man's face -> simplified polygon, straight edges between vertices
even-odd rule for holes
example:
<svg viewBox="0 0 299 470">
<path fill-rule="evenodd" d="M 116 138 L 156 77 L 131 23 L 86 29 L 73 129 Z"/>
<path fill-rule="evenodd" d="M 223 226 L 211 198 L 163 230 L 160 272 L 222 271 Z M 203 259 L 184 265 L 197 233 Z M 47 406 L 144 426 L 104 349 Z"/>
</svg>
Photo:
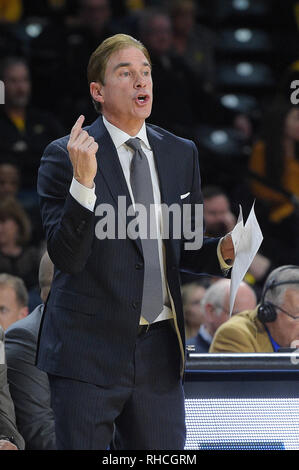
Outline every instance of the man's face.
<svg viewBox="0 0 299 470">
<path fill-rule="evenodd" d="M 219 195 L 204 200 L 204 218 L 206 226 L 206 234 L 213 236 L 221 236 L 227 233 L 227 226 L 230 221 L 230 210 L 229 203 L 225 195 Z"/>
<path fill-rule="evenodd" d="M 105 74 L 105 84 L 101 86 L 101 101 L 103 114 L 111 123 L 124 130 L 129 126 L 138 127 L 140 128 L 146 118 L 150 115 L 152 106 L 152 88 L 151 67 L 142 51 L 134 47 L 129 47 L 112 54 L 108 61 Z"/>
<path fill-rule="evenodd" d="M 31 85 L 28 68 L 24 64 L 20 63 L 13 65 L 9 66 L 5 71 L 4 75 L 5 93 L 5 104 L 11 107 L 18 108 L 25 108 L 28 104 L 30 96 L 31 89 Z"/>
<path fill-rule="evenodd" d="M 202 323 L 204 319 L 204 315 L 201 306 L 201 301 L 203 297 L 205 292 L 205 288 L 201 286 L 195 287 L 187 301 L 185 308 L 185 318 L 189 325 L 193 326 L 197 326 L 199 327 Z"/>
<path fill-rule="evenodd" d="M 10 286 L 6 285 L 0 286 L 0 324 L 5 331 L 10 325 L 19 320 L 25 317 L 27 313 L 27 307 L 23 307 L 18 303 L 14 289 Z"/>
<path fill-rule="evenodd" d="M 19 188 L 19 173 L 16 167 L 12 165 L 8 164 L 0 164 L 0 197 L 1 199 L 9 196 L 13 197 L 17 195 Z"/>
<path fill-rule="evenodd" d="M 3 247 L 4 245 L 11 244 L 17 244 L 17 241 L 19 233 L 19 227 L 17 223 L 14 219 L 10 218 L 8 218 L 4 220 L 0 220 L 0 246 Z"/>
<path fill-rule="evenodd" d="M 277 310 L 277 319 L 272 323 L 266 323 L 273 337 L 281 347 L 292 347 L 291 345 L 293 341 L 299 341 L 299 291 L 294 289 L 287 289 L 285 293 L 284 300 L 281 305 L 282 309 L 294 316 L 298 317 L 297 321 L 291 318 L 278 309 Z"/>
</svg>

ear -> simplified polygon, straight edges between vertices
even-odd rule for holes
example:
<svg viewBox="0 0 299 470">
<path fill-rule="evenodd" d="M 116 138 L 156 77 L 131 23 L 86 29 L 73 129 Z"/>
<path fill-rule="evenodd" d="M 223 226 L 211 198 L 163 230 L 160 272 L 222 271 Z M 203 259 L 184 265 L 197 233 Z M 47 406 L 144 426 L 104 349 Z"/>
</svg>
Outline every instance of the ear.
<svg viewBox="0 0 299 470">
<path fill-rule="evenodd" d="M 99 82 L 91 82 L 90 85 L 90 93 L 94 101 L 96 101 L 100 103 L 104 103 L 103 89 L 103 85 Z"/>
<path fill-rule="evenodd" d="M 211 321 L 213 317 L 214 309 L 214 308 L 213 304 L 209 303 L 207 303 L 205 307 L 205 316 L 208 321 Z"/>
<path fill-rule="evenodd" d="M 27 307 L 22 307 L 19 312 L 19 319 L 25 318 L 28 315 L 29 311 L 28 307 L 26 306 Z"/>
</svg>

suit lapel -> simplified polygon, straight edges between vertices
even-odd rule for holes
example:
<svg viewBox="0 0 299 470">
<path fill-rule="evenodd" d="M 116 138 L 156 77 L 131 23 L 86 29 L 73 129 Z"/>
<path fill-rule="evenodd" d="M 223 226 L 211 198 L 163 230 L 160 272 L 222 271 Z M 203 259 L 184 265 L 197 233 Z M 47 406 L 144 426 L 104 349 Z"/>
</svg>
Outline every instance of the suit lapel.
<svg viewBox="0 0 299 470">
<path fill-rule="evenodd" d="M 180 196 L 179 187 L 176 183 L 176 178 L 173 163 L 170 156 L 170 151 L 169 140 L 157 130 L 147 126 L 147 133 L 149 142 L 154 155 L 158 174 L 161 197 L 161 202 L 167 205 L 168 209 L 173 204 L 178 204 L 182 210 L 182 207 Z M 165 246 L 166 248 L 167 260 L 172 260 L 169 262 L 174 262 L 175 258 L 179 263 L 181 240 L 173 238 L 173 226 L 170 216 L 168 227 L 169 225 L 169 238 L 164 239 Z M 165 228 L 165 220 L 161 222 Z"/>
<path fill-rule="evenodd" d="M 161 202 L 166 204 L 169 206 L 174 203 L 180 203 L 179 187 L 175 183 L 175 178 L 171 175 L 172 169 L 171 161 L 168 156 L 170 148 L 169 147 L 169 141 L 161 134 L 156 130 L 148 126 L 147 127 L 147 133 L 149 142 L 153 152 L 157 168 L 159 180 L 161 196 Z"/>
</svg>

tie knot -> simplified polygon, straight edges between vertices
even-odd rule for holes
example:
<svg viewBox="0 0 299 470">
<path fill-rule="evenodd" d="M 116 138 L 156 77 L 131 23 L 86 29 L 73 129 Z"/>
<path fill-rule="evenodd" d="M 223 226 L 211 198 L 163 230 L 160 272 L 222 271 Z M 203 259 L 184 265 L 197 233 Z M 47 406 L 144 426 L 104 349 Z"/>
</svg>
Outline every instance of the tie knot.
<svg viewBox="0 0 299 470">
<path fill-rule="evenodd" d="M 132 138 L 126 141 L 126 145 L 135 151 L 141 150 L 141 142 L 139 138 L 137 136 L 136 138 Z"/>
</svg>

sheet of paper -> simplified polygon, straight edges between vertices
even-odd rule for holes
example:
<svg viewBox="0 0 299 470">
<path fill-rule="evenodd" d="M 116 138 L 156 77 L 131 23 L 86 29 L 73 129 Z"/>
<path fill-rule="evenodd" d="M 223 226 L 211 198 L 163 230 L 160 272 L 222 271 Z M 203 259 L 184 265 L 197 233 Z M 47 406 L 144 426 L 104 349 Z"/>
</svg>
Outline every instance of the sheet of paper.
<svg viewBox="0 0 299 470">
<path fill-rule="evenodd" d="M 235 253 L 236 253 L 244 228 L 243 217 L 242 208 L 240 204 L 239 206 L 239 214 L 236 225 L 231 233 L 232 239 L 234 246 Z"/>
<path fill-rule="evenodd" d="M 230 315 L 232 313 L 236 295 L 238 289 L 262 242 L 263 236 L 254 211 L 254 205 L 253 203 L 249 216 L 244 226 L 243 220 L 242 209 L 240 205 L 240 211 L 237 223 L 232 232 L 232 238 L 235 250 L 235 258 L 231 274 L 230 303 Z"/>
</svg>

